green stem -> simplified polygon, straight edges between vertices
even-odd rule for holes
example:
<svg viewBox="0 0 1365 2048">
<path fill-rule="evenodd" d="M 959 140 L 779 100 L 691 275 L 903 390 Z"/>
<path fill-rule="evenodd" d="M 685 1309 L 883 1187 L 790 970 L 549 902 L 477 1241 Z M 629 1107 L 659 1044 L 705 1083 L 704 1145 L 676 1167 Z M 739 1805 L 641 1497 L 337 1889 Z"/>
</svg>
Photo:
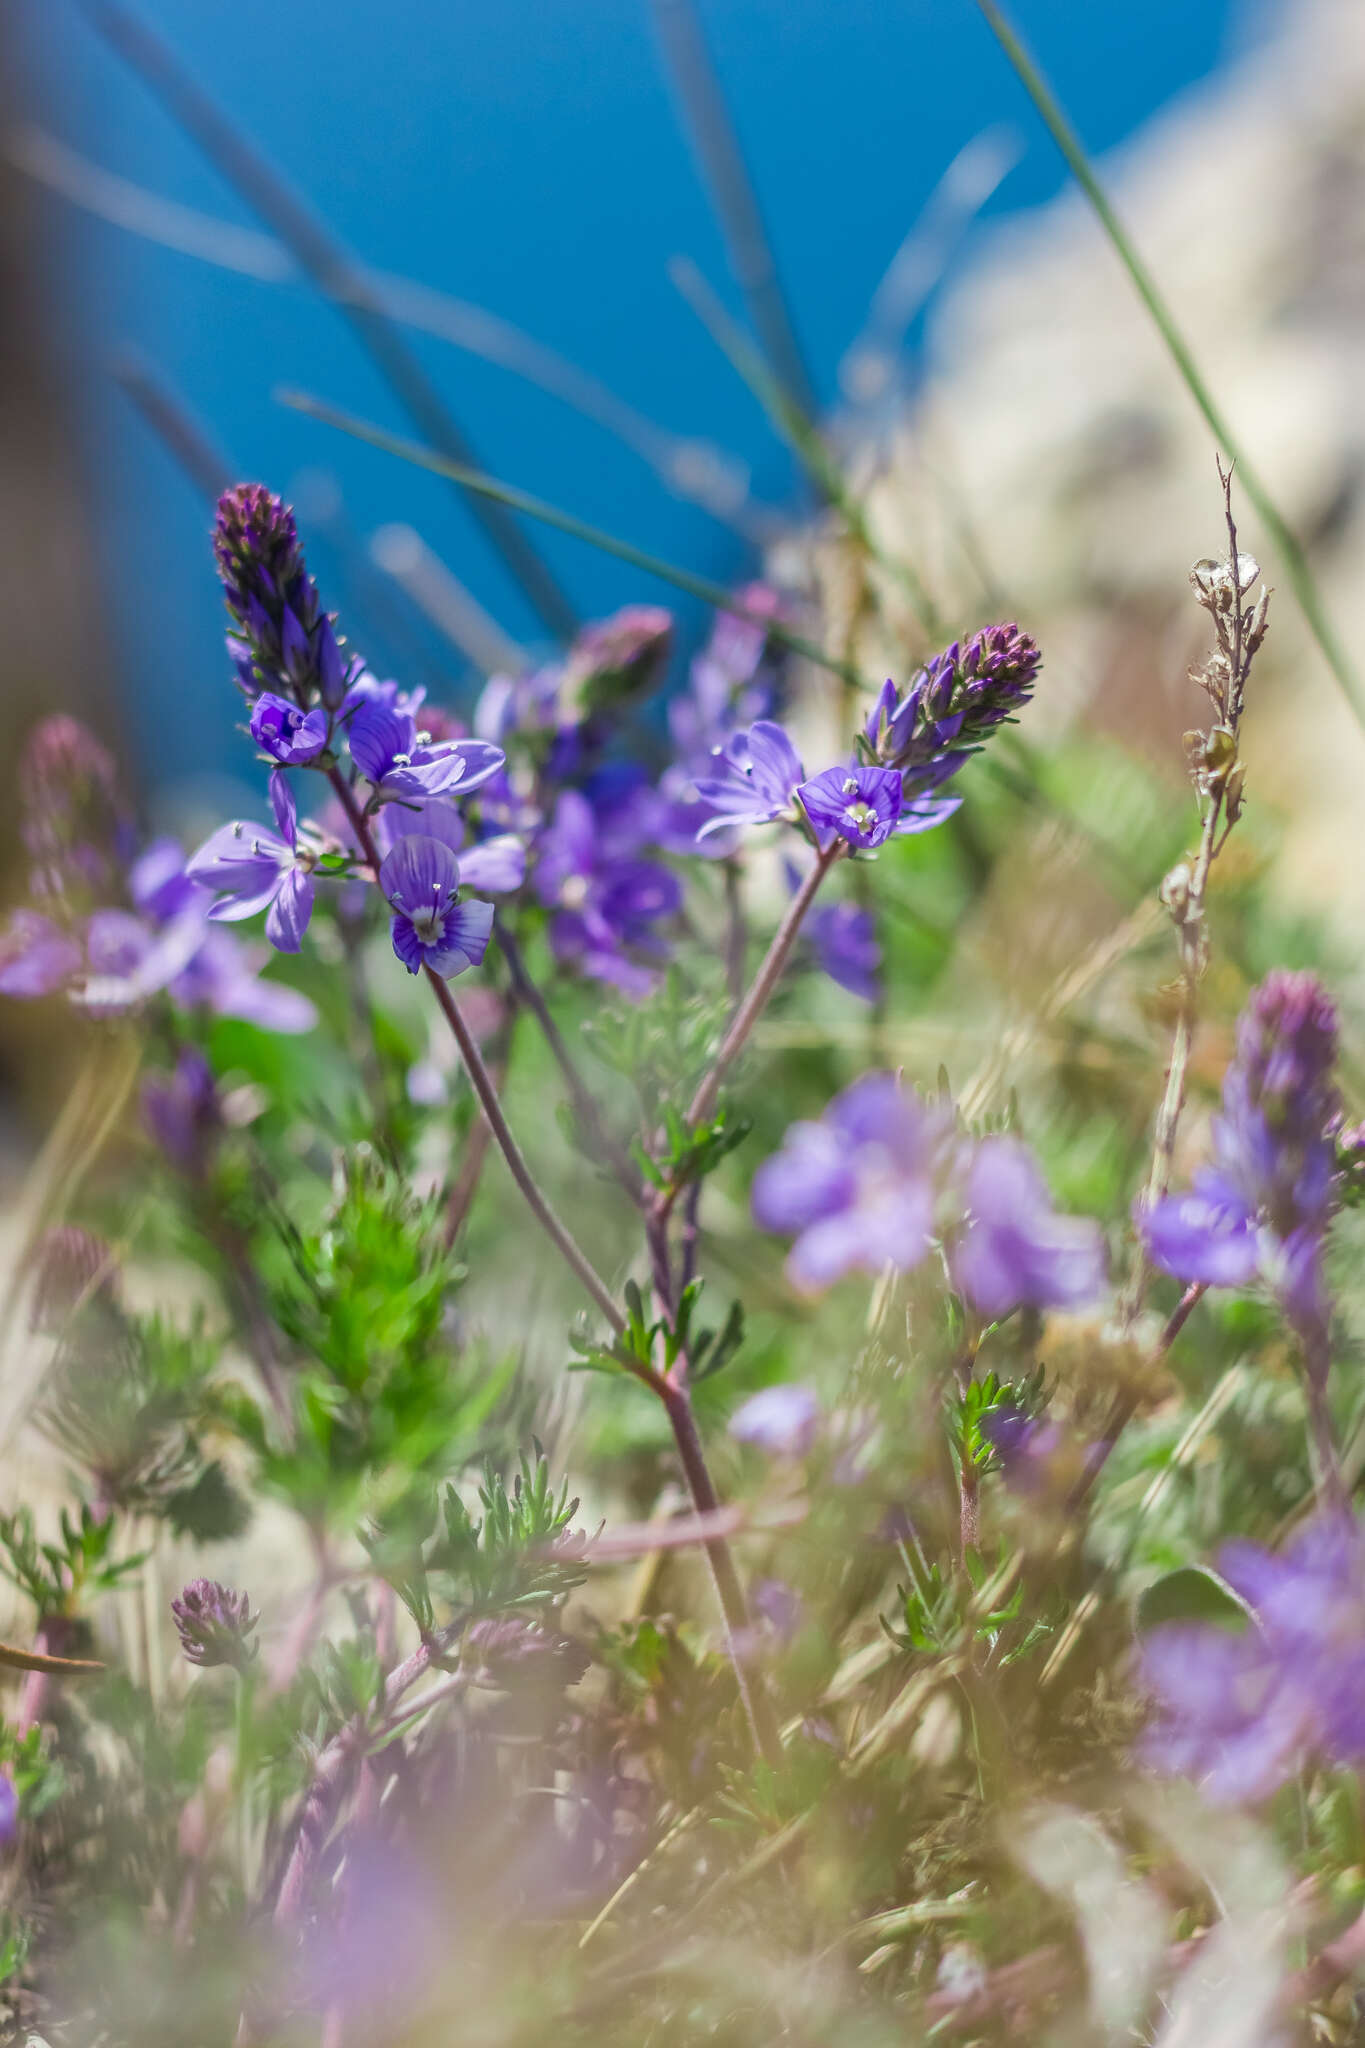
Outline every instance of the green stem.
<svg viewBox="0 0 1365 2048">
<path fill-rule="evenodd" d="M 713 607 L 762 625 L 770 638 L 862 689 L 864 678 L 850 665 L 835 660 L 815 643 L 768 616 L 750 611 L 725 587 L 661 559 L 534 496 L 445 457 L 430 448 L 394 435 L 352 414 L 294 389 L 279 389 L 275 395 L 279 403 L 423 469 L 456 482 L 474 495 L 484 497 L 565 533 Z"/>
</svg>

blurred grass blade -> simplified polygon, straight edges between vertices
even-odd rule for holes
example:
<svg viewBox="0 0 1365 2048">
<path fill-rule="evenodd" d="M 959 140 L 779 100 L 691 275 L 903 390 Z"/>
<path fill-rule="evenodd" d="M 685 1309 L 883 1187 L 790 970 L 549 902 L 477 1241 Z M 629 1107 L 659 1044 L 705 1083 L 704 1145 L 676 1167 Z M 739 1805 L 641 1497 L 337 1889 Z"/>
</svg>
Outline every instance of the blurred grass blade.
<svg viewBox="0 0 1365 2048">
<path fill-rule="evenodd" d="M 1102 188 L 1080 140 L 1048 84 L 996 0 L 977 0 L 977 5 L 1086 196 L 1154 322 L 1186 386 L 1225 455 L 1235 464 L 1239 482 L 1263 523 L 1318 646 L 1359 723 L 1365 728 L 1365 689 L 1328 616 L 1301 543 L 1282 516 L 1217 403 L 1153 277 L 1133 245 Z"/>
<path fill-rule="evenodd" d="M 785 396 L 807 417 L 816 414 L 818 403 L 752 181 L 694 0 L 654 0 L 654 14 L 659 36 L 724 239 L 732 275 L 742 291 L 771 372 Z"/>
<path fill-rule="evenodd" d="M 872 534 L 860 505 L 849 493 L 837 464 L 828 453 L 816 422 L 796 404 L 740 330 L 697 265 L 689 257 L 677 256 L 669 261 L 668 275 L 733 369 L 759 403 L 775 432 L 797 456 L 818 494 L 833 507 L 861 548 L 901 585 L 922 628 L 931 639 L 940 637 L 941 620 L 930 595 L 909 561 L 888 555 Z"/>
<path fill-rule="evenodd" d="M 167 44 L 116 0 L 80 0 L 87 17 L 116 53 L 133 69 L 227 179 L 288 246 L 319 292 L 341 311 L 420 433 L 460 463 L 476 459 L 465 433 L 343 244 L 291 191 L 274 169 L 184 68 Z M 571 638 L 578 625 L 576 613 L 546 564 L 503 507 L 477 498 L 469 507 L 488 540 L 532 608 L 554 635 Z"/>
<path fill-rule="evenodd" d="M 538 498 L 451 460 L 433 449 L 409 441 L 301 391 L 282 389 L 275 393 L 278 402 L 409 463 L 458 483 L 461 487 L 577 539 L 717 609 L 743 617 L 753 617 L 726 587 L 661 559 Z M 860 689 L 865 681 L 855 668 L 830 656 L 814 642 L 765 616 L 760 619 L 774 640 Z"/>
</svg>

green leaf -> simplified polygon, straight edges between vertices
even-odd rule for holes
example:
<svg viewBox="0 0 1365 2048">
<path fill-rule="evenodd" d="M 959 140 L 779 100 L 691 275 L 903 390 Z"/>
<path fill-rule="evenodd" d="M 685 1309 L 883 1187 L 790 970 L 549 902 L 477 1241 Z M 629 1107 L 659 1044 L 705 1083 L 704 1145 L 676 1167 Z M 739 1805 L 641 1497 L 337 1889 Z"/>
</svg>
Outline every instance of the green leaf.
<svg viewBox="0 0 1365 2048">
<path fill-rule="evenodd" d="M 1256 1624 L 1252 1608 L 1215 1572 L 1204 1566 L 1189 1565 L 1177 1568 L 1158 1579 L 1138 1596 L 1135 1618 L 1140 1635 L 1172 1622 L 1198 1622 L 1239 1633 Z"/>
</svg>

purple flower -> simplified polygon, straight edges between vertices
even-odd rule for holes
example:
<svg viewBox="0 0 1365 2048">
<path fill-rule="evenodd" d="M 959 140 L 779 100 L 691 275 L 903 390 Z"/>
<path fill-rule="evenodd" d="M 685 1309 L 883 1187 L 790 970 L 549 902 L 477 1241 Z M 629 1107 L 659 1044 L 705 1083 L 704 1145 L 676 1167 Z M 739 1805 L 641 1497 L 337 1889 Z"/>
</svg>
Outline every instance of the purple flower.
<svg viewBox="0 0 1365 2048">
<path fill-rule="evenodd" d="M 250 1663 L 255 1653 L 247 1640 L 260 1618 L 251 1612 L 248 1596 L 213 1580 L 199 1579 L 186 1585 L 179 1598 L 171 1601 L 171 1610 L 186 1659 L 205 1668 L 230 1664 L 241 1670 Z"/>
<path fill-rule="evenodd" d="M 12 1776 L 8 1771 L 0 1772 L 0 1849 L 10 1849 L 17 1839 L 19 1832 L 19 1798 Z"/>
<path fill-rule="evenodd" d="M 250 721 L 251 736 L 263 752 L 282 765 L 299 765 L 313 760 L 328 744 L 328 714 L 321 706 L 306 713 L 285 699 L 267 690 L 256 699 Z"/>
<path fill-rule="evenodd" d="M 492 927 L 493 906 L 479 901 L 457 901 L 461 867 L 450 847 L 434 837 L 401 836 L 380 865 L 378 883 L 392 910 L 391 933 L 395 954 L 412 975 L 424 967 L 447 979 L 482 961 Z"/>
<path fill-rule="evenodd" d="M 654 976 L 630 955 L 660 955 L 664 948 L 654 926 L 681 908 L 682 890 L 676 876 L 660 864 L 634 855 L 635 831 L 613 831 L 611 821 L 598 816 L 588 798 L 576 790 L 561 793 L 552 819 L 538 841 L 534 886 L 541 903 L 556 909 L 549 928 L 550 945 L 558 960 L 634 996 L 652 988 Z"/>
<path fill-rule="evenodd" d="M 402 837 L 423 836 L 439 840 L 459 857 L 460 885 L 488 895 L 514 894 L 523 884 L 526 871 L 526 848 L 515 834 L 503 833 L 466 847 L 467 827 L 452 803 L 444 799 L 434 799 L 414 805 L 387 805 L 376 823 L 376 837 L 384 852 Z"/>
<path fill-rule="evenodd" d="M 806 931 L 821 969 L 842 988 L 867 1002 L 875 1003 L 882 993 L 878 973 L 882 957 L 873 916 L 851 902 L 820 905 L 806 919 Z"/>
<path fill-rule="evenodd" d="M 979 744 L 995 726 L 1015 715 L 1031 698 L 1041 664 L 1041 654 L 1032 638 L 1011 622 L 982 629 L 963 643 L 957 641 L 927 664 L 901 698 L 888 680 L 865 726 L 865 736 L 873 757 L 884 764 L 908 770 L 922 769 L 951 748 L 962 754 Z"/>
<path fill-rule="evenodd" d="M 214 553 L 233 629 L 228 640 L 241 688 L 253 700 L 262 689 L 287 691 L 305 710 L 318 700 L 331 711 L 341 706 L 355 665 L 344 662 L 330 617 L 321 611 L 316 586 L 308 575 L 291 508 L 260 485 L 237 485 L 219 499 L 214 535 Z"/>
<path fill-rule="evenodd" d="M 238 820 L 220 827 L 187 862 L 186 875 L 219 894 L 207 915 L 217 921 L 240 921 L 267 909 L 266 935 L 278 951 L 298 953 L 311 916 L 314 892 L 311 858 L 298 847 L 297 813 L 293 794 L 282 771 L 275 769 L 270 778 L 270 796 L 279 832 Z"/>
<path fill-rule="evenodd" d="M 1327 1309 L 1321 1266 L 1325 1233 L 1334 1202 L 1335 1158 L 1331 1131 L 1338 1109 L 1332 1074 L 1336 1045 L 1336 1010 L 1312 974 L 1275 971 L 1254 991 L 1239 1020 L 1236 1054 L 1224 1078 L 1222 1116 L 1213 1123 L 1215 1165 L 1196 1174 L 1190 1192 L 1170 1197 L 1136 1217 L 1154 1263 L 1179 1279 L 1219 1286 L 1245 1286 L 1258 1276 L 1271 1287 L 1308 1350 L 1311 1369 L 1326 1371 Z"/>
<path fill-rule="evenodd" d="M 183 1048 L 170 1074 L 150 1074 L 143 1082 L 141 1100 L 143 1121 L 154 1142 L 171 1164 L 190 1179 L 201 1180 L 209 1163 L 214 1144 L 223 1127 L 221 1109 L 212 1070 L 197 1048 Z"/>
<path fill-rule="evenodd" d="M 852 766 L 831 768 L 802 783 L 796 793 L 823 847 L 829 845 L 831 835 L 838 835 L 859 851 L 882 846 L 899 820 L 902 807 L 901 775 L 895 770 Z"/>
<path fill-rule="evenodd" d="M 25 908 L 13 912 L 8 929 L 0 937 L 0 994 L 18 998 L 39 998 L 55 992 L 78 974 L 83 964 L 82 950 L 75 940 L 46 917 Z"/>
<path fill-rule="evenodd" d="M 1100 1226 L 1084 1219 L 1054 1213 L 1047 1186 L 1029 1149 L 1017 1140 L 997 1136 L 980 1141 L 973 1152 L 966 1183 L 967 1223 L 950 1247 L 950 1263 L 955 1285 L 980 1313 L 996 1321 L 1024 1304 L 1036 1307 L 1073 1307 L 1094 1299 L 1103 1291 L 1107 1271 Z"/>
<path fill-rule="evenodd" d="M 198 940 L 186 965 L 169 980 L 168 992 L 182 1007 L 207 1009 L 218 1015 L 240 1018 L 266 1030 L 294 1035 L 313 1029 L 318 1015 L 312 1003 L 301 992 L 259 976 L 259 949 L 245 947 L 235 935 L 206 921 L 199 926 Z M 212 895 L 188 876 L 183 851 L 173 839 L 152 841 L 128 873 L 130 893 L 139 912 L 160 928 L 195 909 L 206 919 Z"/>
<path fill-rule="evenodd" d="M 818 1290 L 856 1268 L 878 1273 L 887 1263 L 906 1271 L 921 1262 L 932 1242 L 937 1176 L 951 1128 L 945 1113 L 929 1106 L 889 1074 L 871 1074 L 858 1081 L 831 1102 L 820 1122 L 800 1122 L 789 1128 L 782 1149 L 760 1167 L 754 1181 L 752 1203 L 755 1220 L 765 1229 L 796 1235 L 786 1268 L 795 1285 Z"/>
<path fill-rule="evenodd" d="M 733 733 L 772 713 L 777 692 L 770 657 L 775 647 L 766 621 L 779 617 L 782 603 L 776 591 L 755 582 L 738 591 L 737 598 L 751 617 L 725 611 L 718 613 L 708 642 L 691 663 L 688 690 L 673 698 L 668 707 L 669 728 L 682 765 L 698 773 L 705 773 L 708 759 Z"/>
<path fill-rule="evenodd" d="M 118 797 L 115 765 L 108 751 L 83 724 L 62 714 L 41 720 L 26 740 L 18 766 L 22 841 L 32 863 L 31 886 L 34 897 L 62 899 L 69 912 L 111 895 L 119 883 L 121 867 L 129 852 L 129 826 Z"/>
<path fill-rule="evenodd" d="M 1173 1623 L 1154 1630 L 1143 1646 L 1142 1674 L 1159 1707 L 1145 1744 L 1146 1759 L 1158 1769 L 1196 1778 L 1207 1796 L 1219 1802 L 1260 1801 L 1289 1779 L 1311 1755 L 1357 1767 L 1365 1758 L 1365 1548 L 1357 1524 L 1344 1519 L 1314 1523 L 1279 1556 L 1244 1541 L 1230 1546 L 1218 1560 L 1222 1576 L 1253 1613 L 1249 1627 L 1237 1634 L 1199 1623 Z"/>
<path fill-rule="evenodd" d="M 669 659 L 674 621 L 669 611 L 653 605 L 625 606 L 605 620 L 588 625 L 575 637 L 564 667 L 564 693 L 570 701 L 589 714 L 646 693 L 654 686 Z"/>
<path fill-rule="evenodd" d="M 822 1415 L 814 1389 L 800 1384 L 784 1384 L 765 1387 L 745 1401 L 730 1420 L 729 1431 L 734 1440 L 760 1449 L 770 1455 L 796 1459 L 807 1455 L 815 1443 Z"/>
<path fill-rule="evenodd" d="M 362 701 L 349 720 L 348 737 L 352 759 L 381 798 L 420 802 L 436 795 L 467 795 L 492 778 L 506 763 L 502 749 L 480 740 L 450 740 L 433 742 L 428 733 L 419 729 L 413 713 L 371 697 Z"/>
<path fill-rule="evenodd" d="M 770 721 L 760 720 L 743 733 L 734 734 L 713 757 L 717 771 L 713 777 L 697 777 L 696 793 L 712 814 L 698 832 L 699 840 L 729 825 L 756 825 L 794 816 L 795 795 L 804 778 L 803 766 L 784 728 Z"/>
</svg>

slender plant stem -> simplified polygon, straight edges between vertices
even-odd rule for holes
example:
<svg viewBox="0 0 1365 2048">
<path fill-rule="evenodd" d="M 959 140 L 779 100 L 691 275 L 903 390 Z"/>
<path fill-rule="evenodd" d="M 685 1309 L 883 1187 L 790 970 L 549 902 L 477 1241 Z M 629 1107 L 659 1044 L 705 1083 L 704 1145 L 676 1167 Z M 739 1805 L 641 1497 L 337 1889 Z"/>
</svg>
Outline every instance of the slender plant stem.
<svg viewBox="0 0 1365 2048">
<path fill-rule="evenodd" d="M 454 1038 L 489 1128 L 529 1209 L 616 1334 L 624 1333 L 626 1322 L 603 1281 L 543 1195 L 507 1122 L 495 1085 L 446 981 L 427 967 L 423 971 Z M 377 877 L 381 862 L 369 825 L 344 775 L 332 768 L 328 775 L 364 856 Z"/>
<path fill-rule="evenodd" d="M 723 1077 L 743 1048 L 773 993 L 806 915 L 824 879 L 843 849 L 837 839 L 833 846 L 819 853 L 813 866 L 790 903 L 756 975 L 729 1026 L 711 1068 L 696 1091 L 688 1112 L 688 1125 L 696 1126 L 713 1111 Z"/>
<path fill-rule="evenodd" d="M 471 1127 L 458 1174 L 448 1196 L 443 1224 L 443 1237 L 447 1249 L 453 1249 L 470 1214 L 492 1140 L 492 1133 L 486 1119 L 480 1114 Z M 498 1034 L 498 1046 L 488 1064 L 493 1083 L 500 1093 L 505 1084 L 517 1014 L 514 997 Z"/>
<path fill-rule="evenodd" d="M 1153 277 L 1118 218 L 1070 121 L 997 0 L 977 0 L 978 6 L 1087 199 L 1151 317 L 1197 407 L 1226 455 L 1235 463 L 1241 482 L 1276 548 L 1309 628 L 1358 722 L 1365 726 L 1365 689 L 1328 616 L 1302 546 L 1278 508 L 1217 403 Z"/>
<path fill-rule="evenodd" d="M 780 1732 L 772 1704 L 761 1678 L 746 1667 L 741 1639 L 750 1624 L 747 1606 L 728 1544 L 721 1537 L 706 1541 L 705 1548 L 725 1622 L 728 1648 L 744 1708 L 760 1755 L 773 1769 L 781 1766 L 783 1755 Z M 720 1502 L 709 1473 L 686 1383 L 681 1380 L 663 1382 L 661 1393 L 692 1500 L 699 1516 L 719 1512 Z"/>
<path fill-rule="evenodd" d="M 518 999 L 535 1018 L 563 1078 L 584 1133 L 606 1158 L 615 1176 L 636 1204 L 641 1204 L 641 1176 L 628 1155 L 604 1125 L 599 1107 L 578 1069 L 564 1039 L 527 967 L 517 940 L 505 920 L 495 914 L 494 927 Z"/>
</svg>

